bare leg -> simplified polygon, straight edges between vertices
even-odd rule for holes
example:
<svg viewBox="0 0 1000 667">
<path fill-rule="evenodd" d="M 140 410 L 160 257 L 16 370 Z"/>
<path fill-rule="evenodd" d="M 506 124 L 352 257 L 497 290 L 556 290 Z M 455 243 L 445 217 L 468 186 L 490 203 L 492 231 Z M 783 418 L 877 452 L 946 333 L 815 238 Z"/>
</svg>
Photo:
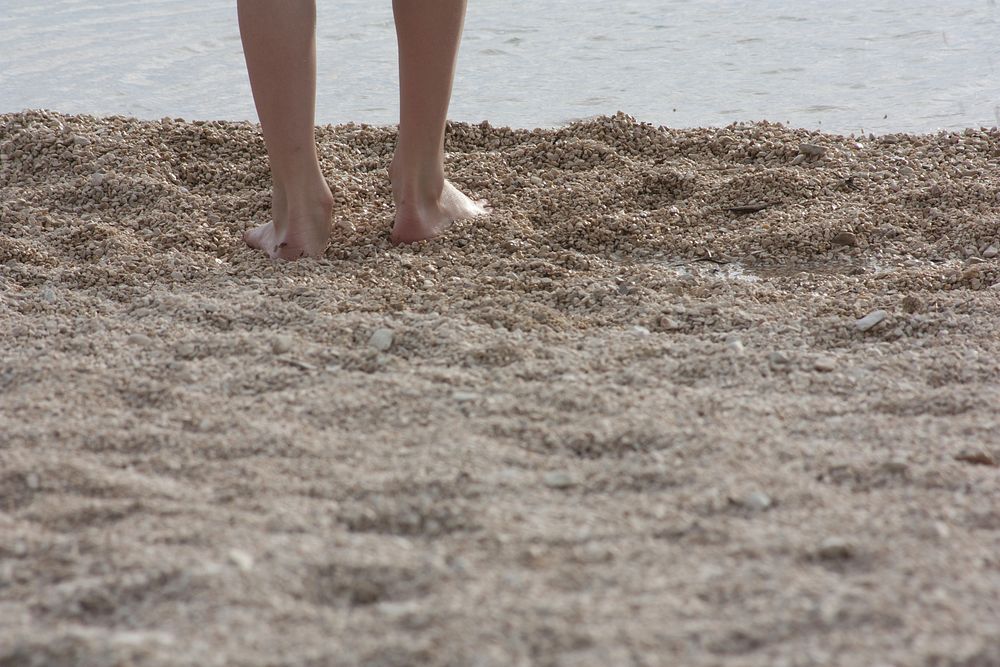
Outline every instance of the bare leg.
<svg viewBox="0 0 1000 667">
<path fill-rule="evenodd" d="M 272 258 L 291 259 L 322 254 L 327 246 L 332 229 L 333 198 L 321 172 L 317 156 L 314 129 L 316 86 L 315 28 L 316 18 L 316 0 L 238 0 L 238 14 L 243 46 L 255 102 L 266 144 L 273 182 L 272 211 L 273 221 L 247 232 L 243 238 L 250 246 L 263 250 Z"/>
<path fill-rule="evenodd" d="M 445 179 L 443 146 L 445 126 L 467 0 L 393 0 L 399 55 L 400 89 L 400 122 L 398 143 L 390 171 L 396 208 L 396 215 L 391 237 L 395 243 L 406 243 L 432 238 L 442 233 L 452 221 L 484 214 L 486 210 L 481 203 L 473 202 Z"/>
</svg>

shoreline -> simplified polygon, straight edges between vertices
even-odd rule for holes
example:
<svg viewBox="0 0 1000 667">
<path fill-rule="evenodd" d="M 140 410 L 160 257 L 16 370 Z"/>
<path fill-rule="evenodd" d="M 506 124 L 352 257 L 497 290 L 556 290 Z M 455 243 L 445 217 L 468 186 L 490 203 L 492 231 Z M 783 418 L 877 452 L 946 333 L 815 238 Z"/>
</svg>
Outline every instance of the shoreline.
<svg viewBox="0 0 1000 667">
<path fill-rule="evenodd" d="M 653 126 L 658 129 L 683 131 L 702 130 L 722 130 L 731 128 L 760 125 L 777 127 L 792 131 L 799 131 L 845 139 L 859 139 L 889 137 L 931 137 L 943 134 L 961 134 L 967 131 L 993 133 L 1000 130 L 998 125 L 967 126 L 952 128 L 940 128 L 921 132 L 898 129 L 880 132 L 828 131 L 820 127 L 809 127 L 788 122 L 772 120 L 765 118 L 733 121 L 724 125 L 702 125 L 680 126 L 665 125 L 634 116 L 623 110 L 619 110 L 611 114 L 598 114 L 570 119 L 560 124 L 531 127 L 499 124 L 495 125 L 488 119 L 472 120 L 448 120 L 449 125 L 464 125 L 479 126 L 485 123 L 492 129 L 532 132 L 536 131 L 551 132 L 621 114 L 640 124 Z M 259 121 L 251 119 L 195 118 L 168 115 L 158 118 L 133 116 L 125 114 L 69 113 L 46 108 L 27 108 L 16 111 L 0 111 L 0 118 L 39 113 L 69 118 L 83 118 L 94 121 L 114 119 L 144 123 L 159 123 L 168 119 L 176 123 L 200 124 L 209 123 L 222 123 L 240 126 L 247 125 L 259 127 Z M 397 123 L 384 123 L 356 121 L 317 123 L 316 128 L 358 127 L 390 130 L 396 127 Z"/>
</svg>

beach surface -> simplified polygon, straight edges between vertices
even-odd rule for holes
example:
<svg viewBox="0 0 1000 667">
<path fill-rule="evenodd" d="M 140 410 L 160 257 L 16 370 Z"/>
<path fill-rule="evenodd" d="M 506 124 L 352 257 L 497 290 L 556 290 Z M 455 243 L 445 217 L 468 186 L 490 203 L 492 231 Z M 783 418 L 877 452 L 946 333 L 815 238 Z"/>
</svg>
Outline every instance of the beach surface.
<svg viewBox="0 0 1000 667">
<path fill-rule="evenodd" d="M 458 223 L 438 242 L 394 249 L 387 241 L 393 211 L 386 173 L 396 135 L 392 128 L 352 125 L 319 127 L 320 160 L 338 201 L 338 229 L 324 258 L 276 264 L 241 243 L 242 231 L 269 218 L 270 182 L 260 130 L 248 123 L 85 117 L 37 111 L 0 116 L 0 663 L 3 667 L 141 665 L 655 665 L 991 667 L 1000 664 L 1000 416 L 1000 131 L 843 137 L 767 124 L 676 130 L 641 124 L 624 113 L 534 132 L 454 123 L 447 135 L 448 169 L 457 184 L 495 207 L 489 218 Z"/>
</svg>

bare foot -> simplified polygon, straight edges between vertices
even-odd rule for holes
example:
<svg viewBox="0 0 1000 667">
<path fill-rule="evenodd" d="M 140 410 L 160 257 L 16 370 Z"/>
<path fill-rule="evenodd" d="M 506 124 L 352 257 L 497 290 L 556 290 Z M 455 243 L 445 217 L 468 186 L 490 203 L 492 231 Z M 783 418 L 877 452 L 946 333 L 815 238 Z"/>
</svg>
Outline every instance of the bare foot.
<svg viewBox="0 0 1000 667">
<path fill-rule="evenodd" d="M 418 197 L 408 198 L 398 194 L 394 186 L 394 195 L 397 209 L 390 239 L 395 244 L 403 244 L 432 239 L 443 234 L 455 220 L 473 218 L 487 214 L 490 210 L 484 200 L 474 201 L 445 180 L 440 194 L 436 197 Z"/>
<path fill-rule="evenodd" d="M 305 257 L 313 257 L 322 255 L 327 247 L 332 231 L 333 198 L 328 189 L 311 203 L 290 205 L 285 194 L 276 188 L 272 199 L 273 221 L 249 230 L 243 236 L 244 240 L 249 246 L 262 250 L 273 259 L 293 260 Z"/>
</svg>

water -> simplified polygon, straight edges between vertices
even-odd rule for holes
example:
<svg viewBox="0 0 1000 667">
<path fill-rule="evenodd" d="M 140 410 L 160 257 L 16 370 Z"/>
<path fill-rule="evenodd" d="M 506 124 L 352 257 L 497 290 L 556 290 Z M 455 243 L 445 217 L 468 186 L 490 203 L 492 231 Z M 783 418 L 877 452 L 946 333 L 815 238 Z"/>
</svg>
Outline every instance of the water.
<svg viewBox="0 0 1000 667">
<path fill-rule="evenodd" d="M 549 126 L 622 109 L 643 120 L 674 126 L 723 125 L 734 121 L 765 119 L 836 132 L 926 131 L 1000 125 L 1000 48 L 997 0 L 620 0 L 550 0 L 516 3 L 499 0 L 471 0 L 451 116 L 455 119 L 525 127 Z M 143 118 L 256 119 L 242 57 L 234 0 L 4 0 L 0 9 L 0 112 L 42 107 L 69 113 L 126 114 Z M 396 121 L 396 57 L 390 0 L 320 1 L 318 123 Z"/>
</svg>

